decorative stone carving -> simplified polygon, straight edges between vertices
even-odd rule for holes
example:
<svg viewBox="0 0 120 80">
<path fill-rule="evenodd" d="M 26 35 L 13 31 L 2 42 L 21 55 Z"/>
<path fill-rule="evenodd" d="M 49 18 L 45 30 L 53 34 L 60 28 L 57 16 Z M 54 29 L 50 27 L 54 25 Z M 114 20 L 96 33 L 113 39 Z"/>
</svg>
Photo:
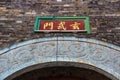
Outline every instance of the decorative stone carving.
<svg viewBox="0 0 120 80">
<path fill-rule="evenodd" d="M 0 73 L 2 73 L 8 70 L 8 64 L 7 66 L 8 60 L 4 58 L 2 58 L 0 56 Z"/>
<path fill-rule="evenodd" d="M 1 51 L 0 52 L 0 76 L 1 76 L 0 80 L 2 80 L 15 72 L 20 69 L 31 66 L 32 65 L 41 63 L 45 62 L 56 61 L 65 61 L 78 62 L 80 63 L 92 65 L 96 67 L 100 68 L 109 73 L 113 75 L 117 78 L 120 79 L 120 47 L 115 46 L 99 41 L 89 39 L 67 38 L 56 39 L 48 39 L 44 38 L 46 39 L 41 39 L 27 42 L 14 46 L 9 49 L 8 49 Z M 11 71 L 9 74 L 6 72 Z M 59 58 L 61 59 L 58 59 Z M 111 67 L 108 67 L 109 66 Z"/>
<path fill-rule="evenodd" d="M 91 60 L 94 62 L 105 62 L 108 58 L 108 52 L 106 52 L 110 50 L 106 47 L 103 47 L 99 45 L 93 44 L 91 45 L 89 45 L 90 51 L 90 55 L 89 55 Z"/>
<path fill-rule="evenodd" d="M 87 46 L 86 45 L 88 44 L 84 43 L 76 43 L 72 44 L 68 47 L 71 52 L 69 52 L 73 54 L 70 56 L 77 57 L 83 57 L 88 54 L 85 52 Z"/>
<path fill-rule="evenodd" d="M 56 48 L 56 42 L 52 41 L 48 42 L 46 42 L 34 44 L 34 47 L 31 52 L 32 52 L 35 57 L 37 56 L 41 57 L 45 56 L 43 57 L 49 57 L 57 55 L 56 54 L 56 50 L 57 46 Z M 31 44 L 31 46 L 32 46 L 32 45 Z"/>
<path fill-rule="evenodd" d="M 120 75 L 120 54 L 116 55 L 113 57 L 112 62 L 114 64 L 112 64 L 116 72 L 118 72 Z"/>
<path fill-rule="evenodd" d="M 67 41 L 59 41 L 59 45 L 58 43 L 59 47 L 58 45 L 58 51 L 57 55 L 60 56 L 65 56 L 77 58 L 83 57 L 87 55 L 86 49 L 87 45 L 88 44 L 83 42 L 79 43 L 81 42 Z"/>
</svg>

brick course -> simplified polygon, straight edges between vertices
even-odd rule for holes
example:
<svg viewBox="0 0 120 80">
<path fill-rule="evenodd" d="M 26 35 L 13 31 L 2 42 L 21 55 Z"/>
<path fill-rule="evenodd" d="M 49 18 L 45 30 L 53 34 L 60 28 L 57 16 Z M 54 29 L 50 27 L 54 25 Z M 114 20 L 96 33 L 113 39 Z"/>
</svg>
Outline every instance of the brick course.
<svg viewBox="0 0 120 80">
<path fill-rule="evenodd" d="M 84 37 L 97 39 L 114 44 L 120 46 L 120 1 L 118 0 L 63 0 L 62 2 L 58 2 L 55 0 L 0 0 L 0 49 L 4 48 L 16 43 L 32 39 L 45 37 L 62 36 L 67 36 Z M 89 16 L 90 18 L 91 34 L 70 33 L 34 33 L 33 28 L 36 16 Z"/>
</svg>

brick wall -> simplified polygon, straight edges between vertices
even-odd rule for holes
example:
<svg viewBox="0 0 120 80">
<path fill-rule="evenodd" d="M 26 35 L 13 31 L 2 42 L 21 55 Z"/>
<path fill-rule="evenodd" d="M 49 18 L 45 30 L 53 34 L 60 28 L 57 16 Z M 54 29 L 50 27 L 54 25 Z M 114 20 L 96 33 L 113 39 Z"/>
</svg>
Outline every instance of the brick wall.
<svg viewBox="0 0 120 80">
<path fill-rule="evenodd" d="M 4 48 L 16 43 L 32 39 L 45 37 L 62 36 L 67 36 L 84 37 L 98 39 L 107 42 L 112 43 L 116 45 L 120 46 L 120 1 L 118 0 L 64 0 L 61 2 L 57 2 L 57 0 L 0 0 L 0 49 Z M 34 33 L 33 28 L 36 16 L 89 16 L 90 18 L 91 34 L 70 33 Z"/>
</svg>

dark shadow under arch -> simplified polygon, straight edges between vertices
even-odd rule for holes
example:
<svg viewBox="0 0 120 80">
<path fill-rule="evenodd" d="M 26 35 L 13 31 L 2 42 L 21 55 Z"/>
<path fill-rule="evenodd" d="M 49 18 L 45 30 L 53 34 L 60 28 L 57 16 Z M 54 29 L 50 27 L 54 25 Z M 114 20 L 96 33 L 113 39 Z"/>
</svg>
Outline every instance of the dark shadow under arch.
<svg viewBox="0 0 120 80">
<path fill-rule="evenodd" d="M 21 70 L 13 74 L 5 79 L 6 80 L 99 80 L 97 79 L 102 80 L 117 80 L 114 76 L 96 67 L 86 64 L 74 62 L 46 62 L 48 63 L 43 63 L 31 66 Z"/>
</svg>

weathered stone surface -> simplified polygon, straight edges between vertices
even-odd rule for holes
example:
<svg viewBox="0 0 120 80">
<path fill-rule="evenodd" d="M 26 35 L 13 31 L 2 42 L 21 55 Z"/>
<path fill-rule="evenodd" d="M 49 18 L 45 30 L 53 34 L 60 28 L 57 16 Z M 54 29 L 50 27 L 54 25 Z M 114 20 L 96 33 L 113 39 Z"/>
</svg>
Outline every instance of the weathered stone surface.
<svg viewBox="0 0 120 80">
<path fill-rule="evenodd" d="M 38 39 L 25 42 L 21 44 L 15 45 L 5 49 L 5 50 L 0 51 L 0 80 L 2 80 L 10 75 L 15 72 L 26 67 L 32 66 L 33 65 L 47 62 L 58 61 L 63 61 L 76 62 L 84 64 L 93 65 L 91 66 L 98 67 L 94 69 L 97 71 L 97 68 L 99 68 L 111 74 L 117 78 L 119 80 L 120 78 L 120 47 L 115 46 L 110 44 L 95 40 L 91 39 L 80 38 L 70 37 L 69 38 L 63 37 L 57 37 L 59 38 L 53 37 L 55 38 L 50 38 Z M 113 80 L 117 80 L 111 76 L 104 74 Z"/>
</svg>

